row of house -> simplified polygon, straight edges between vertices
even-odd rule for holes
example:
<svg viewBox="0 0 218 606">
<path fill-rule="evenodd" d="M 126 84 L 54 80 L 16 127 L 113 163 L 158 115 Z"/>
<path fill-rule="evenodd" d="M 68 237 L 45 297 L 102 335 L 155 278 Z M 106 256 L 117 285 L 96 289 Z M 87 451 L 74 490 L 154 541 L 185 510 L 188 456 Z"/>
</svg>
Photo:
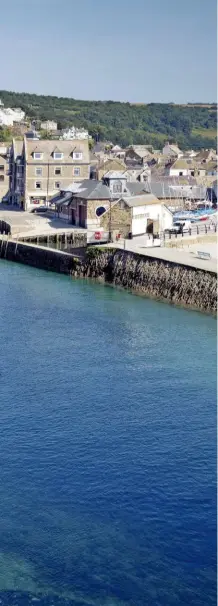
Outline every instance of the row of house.
<svg viewBox="0 0 218 606">
<path fill-rule="evenodd" d="M 175 145 L 166 144 L 162 151 L 153 149 L 152 146 L 144 145 L 133 145 L 126 149 L 121 149 L 118 145 L 109 149 L 98 143 L 93 149 L 92 160 L 93 168 L 93 174 L 98 174 L 99 168 L 102 168 L 106 162 L 114 160 L 121 162 L 124 168 L 132 170 L 135 169 L 135 174 L 137 179 L 141 181 L 144 177 L 140 177 L 143 168 L 145 180 L 154 170 L 166 176 L 193 176 L 198 177 L 209 176 L 213 176 L 217 174 L 217 154 L 215 150 L 202 150 L 198 152 L 191 150 L 183 152 Z"/>
<path fill-rule="evenodd" d="M 10 204 L 17 205 L 25 210 L 30 210 L 34 204 L 47 204 L 52 197 L 60 190 L 64 189 L 73 182 L 78 182 L 85 179 L 93 178 L 100 180 L 111 171 L 118 171 L 123 173 L 123 178 L 129 181 L 147 182 L 150 175 L 150 169 L 142 156 L 138 156 L 136 152 L 131 148 L 126 152 L 125 161 L 113 157 L 105 161 L 92 163 L 93 156 L 89 150 L 89 139 L 84 131 L 84 137 L 68 139 L 48 139 L 44 140 L 33 137 L 24 136 L 22 140 L 13 139 L 11 146 L 2 143 L 0 149 L 0 199 L 6 199 Z"/>
<path fill-rule="evenodd" d="M 89 139 L 85 130 L 79 139 L 74 137 L 63 139 L 40 139 L 26 135 L 21 140 L 13 139 L 12 144 L 0 143 L 0 200 L 5 200 L 26 210 L 30 210 L 35 204 L 48 204 L 50 199 L 57 195 L 58 191 L 64 191 L 73 183 L 78 183 L 91 178 L 98 181 L 106 181 L 112 173 L 119 175 L 120 182 L 147 184 L 151 182 L 170 181 L 178 179 L 183 183 L 185 178 L 187 186 L 202 184 L 204 179 L 208 176 L 210 166 L 211 181 L 215 180 L 217 172 L 216 153 L 212 150 L 203 150 L 198 153 L 191 154 L 175 159 L 162 154 L 162 158 L 167 157 L 164 166 L 159 160 L 157 152 L 151 146 L 133 145 L 121 152 L 121 148 L 115 146 L 108 152 L 101 153 L 96 149 L 90 153 L 89 146 Z"/>
</svg>

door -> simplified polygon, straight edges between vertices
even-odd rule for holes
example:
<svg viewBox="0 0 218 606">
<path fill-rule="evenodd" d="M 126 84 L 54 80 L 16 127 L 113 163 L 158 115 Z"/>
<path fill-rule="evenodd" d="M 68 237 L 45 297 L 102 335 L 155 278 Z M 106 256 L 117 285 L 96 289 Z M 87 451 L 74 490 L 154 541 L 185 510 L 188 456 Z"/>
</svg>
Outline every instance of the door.
<svg viewBox="0 0 218 606">
<path fill-rule="evenodd" d="M 72 225 L 76 225 L 76 213 L 75 209 L 71 209 L 71 221 Z"/>
<path fill-rule="evenodd" d="M 79 223 L 80 227 L 86 227 L 86 207 L 81 205 L 79 205 Z"/>
</svg>

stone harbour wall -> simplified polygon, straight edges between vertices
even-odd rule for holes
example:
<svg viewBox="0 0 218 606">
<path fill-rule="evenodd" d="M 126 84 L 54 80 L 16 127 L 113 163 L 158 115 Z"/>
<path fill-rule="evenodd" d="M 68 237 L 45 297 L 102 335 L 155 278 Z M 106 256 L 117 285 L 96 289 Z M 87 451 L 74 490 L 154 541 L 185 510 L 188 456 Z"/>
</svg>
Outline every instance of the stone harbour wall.
<svg viewBox="0 0 218 606">
<path fill-rule="evenodd" d="M 90 278 L 102 281 L 112 285 L 124 288 L 139 294 L 166 301 L 170 303 L 188 307 L 210 313 L 216 313 L 217 307 L 217 275 L 212 272 L 196 269 L 191 267 L 137 254 L 132 252 L 115 249 L 98 248 L 94 246 L 83 249 L 73 254 L 53 249 L 26 243 L 17 242 L 2 235 L 0 239 L 0 258 L 9 260 L 46 270 L 69 275 L 76 278 Z"/>
<path fill-rule="evenodd" d="M 37 268 L 64 274 L 70 274 L 73 268 L 73 256 L 62 251 L 33 245 L 14 241 L 4 238 L 0 239 L 0 258 L 1 258 L 32 266 Z"/>
<path fill-rule="evenodd" d="M 86 258 L 75 265 L 72 273 L 74 276 L 89 277 L 103 280 L 114 285 L 128 289 L 134 292 L 158 299 L 164 300 L 170 303 L 180 305 L 207 312 L 215 313 L 217 308 L 217 277 L 214 273 L 197 269 L 158 259 L 154 259 L 134 253 L 118 250 L 105 250 L 93 248 L 87 251 Z"/>
</svg>

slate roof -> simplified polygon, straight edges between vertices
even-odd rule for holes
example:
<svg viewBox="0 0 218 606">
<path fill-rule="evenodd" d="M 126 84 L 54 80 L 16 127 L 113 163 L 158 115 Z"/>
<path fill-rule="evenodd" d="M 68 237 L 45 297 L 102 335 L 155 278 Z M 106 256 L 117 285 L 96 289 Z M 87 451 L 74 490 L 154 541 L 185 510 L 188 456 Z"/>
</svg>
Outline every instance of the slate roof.
<svg viewBox="0 0 218 606">
<path fill-rule="evenodd" d="M 147 192 L 148 190 L 146 186 L 146 182 L 142 183 L 141 183 L 137 181 L 135 182 L 127 182 L 126 184 L 126 188 L 128 191 L 129 195 L 133 196 L 136 195 Z"/>
<path fill-rule="evenodd" d="M 206 193 L 206 186 L 200 186 L 190 183 L 184 183 L 165 181 L 151 181 L 146 183 L 147 190 L 153 193 L 157 198 L 162 199 L 177 199 L 182 197 L 187 198 L 199 199 L 200 200 L 205 199 Z"/>
<path fill-rule="evenodd" d="M 86 199 L 110 199 L 111 197 L 111 193 L 109 188 L 100 181 L 87 179 L 82 182 L 79 189 L 74 195 L 74 197 Z"/>
<path fill-rule="evenodd" d="M 61 191 L 61 196 L 64 192 L 74 194 L 74 197 L 86 199 L 114 199 L 115 197 L 120 198 L 122 194 L 118 192 L 116 195 L 112 194 L 108 186 L 101 181 L 93 179 L 87 179 L 80 182 L 73 183 L 65 188 L 66 189 Z M 125 185 L 125 192 L 124 192 L 125 197 L 140 196 L 140 194 L 149 193 L 146 186 L 146 183 L 134 182 L 129 182 L 127 181 Z"/>
<path fill-rule="evenodd" d="M 122 198 L 129 207 L 135 207 L 148 205 L 153 204 L 161 204 L 160 200 L 157 199 L 154 195 L 150 193 L 145 193 L 147 194 L 137 196 L 123 197 L 122 195 Z"/>
<path fill-rule="evenodd" d="M 33 153 L 38 152 L 43 153 L 43 163 L 47 162 L 52 163 L 58 162 L 54 159 L 53 154 L 55 152 L 59 152 L 63 153 L 63 162 L 65 159 L 65 163 L 69 157 L 72 161 L 72 152 L 77 151 L 78 146 L 83 149 L 84 159 L 82 162 L 83 163 L 87 156 L 87 164 L 89 161 L 89 153 L 86 148 L 86 145 L 81 145 L 85 142 L 74 140 L 48 140 L 35 140 L 24 138 L 24 142 L 26 147 L 26 155 L 27 161 L 33 160 Z M 81 163 L 81 160 L 78 162 Z"/>
</svg>

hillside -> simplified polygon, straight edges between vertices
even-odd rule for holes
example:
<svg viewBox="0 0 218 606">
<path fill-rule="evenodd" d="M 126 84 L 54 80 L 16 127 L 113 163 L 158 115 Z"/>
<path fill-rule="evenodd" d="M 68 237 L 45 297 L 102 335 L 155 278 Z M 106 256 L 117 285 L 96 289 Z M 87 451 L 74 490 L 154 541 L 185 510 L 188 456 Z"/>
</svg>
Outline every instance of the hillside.
<svg viewBox="0 0 218 606">
<path fill-rule="evenodd" d="M 85 101 L 68 98 L 22 93 L 18 93 L 1 90 L 0 97 L 6 107 L 21 107 L 31 119 L 53 119 L 57 121 L 59 129 L 73 125 L 86 128 L 94 138 L 101 140 L 109 140 L 120 145 L 125 146 L 132 144 L 153 144 L 155 148 L 159 148 L 166 139 L 176 142 L 184 149 L 191 148 L 216 147 L 216 105 L 199 104 L 191 105 L 160 104 L 154 103 L 145 105 L 106 101 Z"/>
</svg>

